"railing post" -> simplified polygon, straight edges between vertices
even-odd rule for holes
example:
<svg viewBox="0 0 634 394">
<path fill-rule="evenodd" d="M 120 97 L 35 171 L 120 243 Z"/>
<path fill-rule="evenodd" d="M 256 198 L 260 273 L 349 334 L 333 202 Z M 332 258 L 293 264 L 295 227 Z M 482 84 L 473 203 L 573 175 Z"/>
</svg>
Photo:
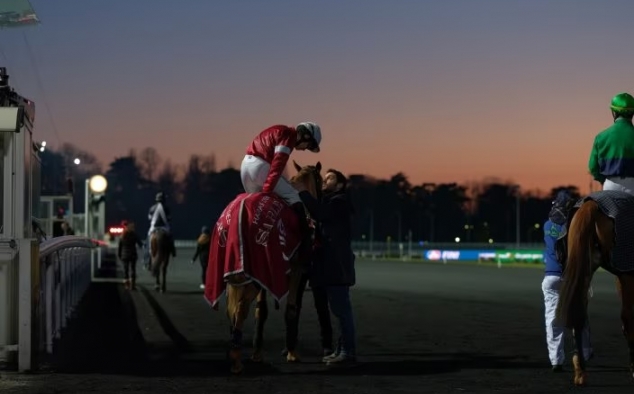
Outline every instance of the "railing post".
<svg viewBox="0 0 634 394">
<path fill-rule="evenodd" d="M 19 288 L 18 311 L 19 334 L 18 335 L 18 368 L 20 372 L 28 371 L 34 368 L 34 355 L 38 347 L 38 324 L 36 312 L 39 301 L 39 269 L 38 246 L 36 240 L 32 239 L 20 239 L 19 244 Z"/>
</svg>

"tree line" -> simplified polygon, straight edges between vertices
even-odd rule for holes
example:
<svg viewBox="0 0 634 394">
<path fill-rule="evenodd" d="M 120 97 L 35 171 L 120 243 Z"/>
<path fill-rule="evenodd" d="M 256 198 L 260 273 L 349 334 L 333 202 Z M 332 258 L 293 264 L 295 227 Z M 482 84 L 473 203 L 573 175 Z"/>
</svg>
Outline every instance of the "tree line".
<svg viewBox="0 0 634 394">
<path fill-rule="evenodd" d="M 378 179 L 364 174 L 349 174 L 349 187 L 351 200 L 354 206 L 353 236 L 355 240 L 366 240 L 404 242 L 453 242 L 458 238 L 464 242 L 515 242 L 518 234 L 522 243 L 539 243 L 543 238 L 541 226 L 545 220 L 555 194 L 564 188 L 577 197 L 581 194 L 576 186 L 564 185 L 552 189 L 546 196 L 532 191 L 524 192 L 512 183 L 493 178 L 467 185 L 452 183 L 432 183 L 412 184 L 404 173 L 400 172 L 387 179 Z M 41 153 L 42 195 L 60 195 L 72 193 L 76 212 L 84 212 L 84 180 L 95 174 L 104 174 L 109 182 L 105 197 L 107 224 L 113 225 L 125 220 L 135 221 L 139 231 L 145 232 L 149 226 L 147 214 L 157 192 L 162 191 L 166 194 L 173 218 L 173 232 L 177 239 L 195 238 L 203 225 L 212 226 L 228 203 L 238 194 L 243 192 L 239 169 L 230 164 L 219 170 L 214 155 L 192 155 L 186 164 L 177 164 L 164 158 L 153 148 L 149 147 L 139 151 L 132 150 L 125 156 L 116 158 L 104 168 L 94 155 L 69 144 L 65 144 L 56 150 L 48 149 Z M 80 165 L 73 164 L 74 158 L 80 158 Z"/>
</svg>

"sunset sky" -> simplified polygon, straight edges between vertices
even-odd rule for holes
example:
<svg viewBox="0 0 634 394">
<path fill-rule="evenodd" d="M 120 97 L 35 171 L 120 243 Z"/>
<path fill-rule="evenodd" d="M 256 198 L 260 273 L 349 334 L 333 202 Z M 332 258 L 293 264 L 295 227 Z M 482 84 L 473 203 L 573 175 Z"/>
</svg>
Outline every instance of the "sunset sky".
<svg viewBox="0 0 634 394">
<path fill-rule="evenodd" d="M 610 97 L 621 91 L 633 91 L 634 50 L 632 46 L 634 9 L 633 0 L 328 0 L 324 1 L 278 0 L 227 1 L 207 0 L 31 0 L 43 24 L 33 27 L 0 31 L 0 64 L 9 67 L 12 85 L 37 102 L 36 138 L 55 145 L 68 141 L 96 154 L 104 164 L 134 148 L 151 145 L 176 162 L 185 162 L 191 154 L 216 154 L 219 165 L 239 164 L 252 137 L 271 124 L 311 120 L 320 124 L 324 135 L 321 154 L 295 153 L 293 157 L 302 163 L 320 160 L 325 166 L 384 178 L 401 170 L 414 182 L 478 181 L 490 175 L 519 182 L 523 187 L 547 189 L 560 184 L 574 184 L 588 192 L 587 160 L 594 136 L 612 123 L 609 107 Z M 32 64 L 28 47 L 34 55 L 36 68 Z"/>
</svg>

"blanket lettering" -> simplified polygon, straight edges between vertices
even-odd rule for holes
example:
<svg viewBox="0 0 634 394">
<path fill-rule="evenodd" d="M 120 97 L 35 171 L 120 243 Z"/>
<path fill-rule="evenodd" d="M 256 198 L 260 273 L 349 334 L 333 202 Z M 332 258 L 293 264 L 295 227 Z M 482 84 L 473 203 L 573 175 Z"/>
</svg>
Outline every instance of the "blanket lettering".
<svg viewBox="0 0 634 394">
<path fill-rule="evenodd" d="M 206 277 L 205 297 L 212 306 L 216 305 L 224 293 L 228 280 L 241 277 L 244 284 L 254 281 L 268 291 L 276 301 L 280 301 L 288 292 L 288 285 L 286 276 L 290 270 L 290 260 L 296 251 L 301 241 L 297 219 L 292 209 L 278 195 L 259 193 L 244 193 L 237 196 L 225 209 L 219 218 L 212 234 L 208 267 Z"/>
</svg>

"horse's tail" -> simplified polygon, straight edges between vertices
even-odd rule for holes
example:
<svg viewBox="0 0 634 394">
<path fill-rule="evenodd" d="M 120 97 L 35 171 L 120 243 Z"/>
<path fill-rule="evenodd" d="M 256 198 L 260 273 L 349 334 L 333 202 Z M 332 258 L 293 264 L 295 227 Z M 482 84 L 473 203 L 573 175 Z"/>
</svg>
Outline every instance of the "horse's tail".
<svg viewBox="0 0 634 394">
<path fill-rule="evenodd" d="M 596 239 L 596 229 L 597 219 L 600 213 L 600 208 L 596 202 L 591 200 L 582 204 L 573 217 L 568 232 L 568 248 L 567 259 L 563 274 L 556 315 L 557 320 L 567 328 L 571 329 L 583 326 L 587 316 L 587 306 L 586 299 L 591 271 L 593 250 Z"/>
</svg>

